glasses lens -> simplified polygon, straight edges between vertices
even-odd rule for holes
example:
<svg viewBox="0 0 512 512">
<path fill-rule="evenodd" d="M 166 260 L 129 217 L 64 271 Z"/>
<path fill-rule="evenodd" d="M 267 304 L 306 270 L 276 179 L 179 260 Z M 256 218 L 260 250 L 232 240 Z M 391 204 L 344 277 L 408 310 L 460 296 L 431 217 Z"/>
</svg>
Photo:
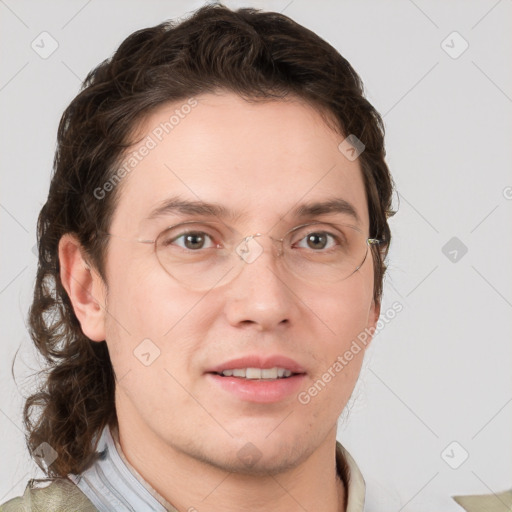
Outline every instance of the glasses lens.
<svg viewBox="0 0 512 512">
<path fill-rule="evenodd" d="M 367 238 L 362 231 L 355 227 L 350 225 L 316 223 L 296 228 L 289 233 L 284 241 L 286 253 L 286 262 L 289 269 L 296 275 L 312 282 L 322 284 L 339 282 L 349 277 L 360 267 L 365 260 L 368 251 Z"/>
<path fill-rule="evenodd" d="M 157 256 L 163 268 L 175 279 L 185 287 L 196 290 L 206 290 L 225 284 L 234 278 L 244 266 L 256 262 L 264 251 L 261 238 L 254 236 L 244 238 L 235 230 L 220 223 L 208 222 L 190 222 L 176 225 L 165 230 L 159 235 L 155 243 Z M 354 273 L 364 262 L 368 252 L 367 237 L 355 226 L 320 223 L 314 223 L 297 227 L 288 232 L 282 240 L 283 250 L 279 259 L 281 264 L 294 275 L 312 284 L 322 284 L 335 283 L 345 279 Z"/>
<path fill-rule="evenodd" d="M 164 270 L 184 286 L 196 290 L 207 290 L 225 283 L 232 278 L 237 262 L 229 249 L 230 240 L 236 239 L 236 233 L 220 223 L 208 222 L 187 222 L 170 227 L 163 231 L 158 237 L 155 243 L 157 256 Z"/>
</svg>

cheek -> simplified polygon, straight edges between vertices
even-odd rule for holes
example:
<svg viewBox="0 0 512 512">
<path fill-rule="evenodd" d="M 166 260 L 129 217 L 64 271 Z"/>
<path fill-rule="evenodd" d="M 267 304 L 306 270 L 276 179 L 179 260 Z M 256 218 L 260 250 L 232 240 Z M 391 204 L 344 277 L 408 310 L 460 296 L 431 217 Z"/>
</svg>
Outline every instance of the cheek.
<svg viewBox="0 0 512 512">
<path fill-rule="evenodd" d="M 118 329 L 123 336 L 128 336 L 134 340 L 142 340 L 146 338 L 160 340 L 176 326 L 183 317 L 194 309 L 194 298 L 184 293 L 165 272 L 161 267 L 152 252 L 146 247 L 135 247 L 132 254 L 125 254 L 117 247 L 112 250 L 109 258 L 110 264 L 108 275 L 109 288 L 107 321 L 114 330 Z"/>
<path fill-rule="evenodd" d="M 331 343 L 337 350 L 341 350 L 361 333 L 367 327 L 369 319 L 369 314 L 372 302 L 372 289 L 367 284 L 364 277 L 355 274 L 348 283 L 335 294 L 327 294 L 323 296 L 311 306 L 311 310 L 322 320 L 330 334 Z"/>
<path fill-rule="evenodd" d="M 197 348 L 197 340 L 201 340 L 200 332 L 203 328 L 204 319 L 198 318 L 197 309 L 198 298 L 190 296 L 175 288 L 171 281 L 167 282 L 159 275 L 157 280 L 148 275 L 138 279 L 133 275 L 120 280 L 111 290 L 111 301 L 115 307 L 109 313 L 107 323 L 107 342 L 112 363 L 117 379 L 117 386 L 126 407 L 126 400 L 143 415 L 152 417 L 157 421 L 169 420 L 168 403 L 174 403 L 173 407 L 181 408 L 190 407 L 190 398 L 181 386 L 190 387 L 190 363 L 193 359 L 192 355 Z"/>
<path fill-rule="evenodd" d="M 317 343 L 311 356 L 318 362 L 315 371 L 303 392 L 298 398 L 300 404 L 306 404 L 308 413 L 313 418 L 323 417 L 327 423 L 332 422 L 339 416 L 346 405 L 352 393 L 360 372 L 367 344 L 361 341 L 361 334 L 365 335 L 365 331 L 371 299 L 361 286 L 348 286 L 343 292 L 338 293 L 336 297 L 324 298 L 318 302 L 315 308 L 311 308 L 321 320 L 320 324 L 323 336 L 318 333 L 314 334 L 316 339 L 321 340 L 321 345 Z"/>
<path fill-rule="evenodd" d="M 350 396 L 357 380 L 361 368 L 368 339 L 365 329 L 368 324 L 371 295 L 366 288 L 363 277 L 356 274 L 351 279 L 336 295 L 322 296 L 311 308 L 314 314 L 318 316 L 321 332 L 315 333 L 315 338 L 322 341 L 321 346 L 316 345 L 311 356 L 318 361 L 317 369 L 310 382 L 311 387 L 306 392 L 311 397 L 319 395 L 319 399 L 314 401 L 313 407 L 319 407 L 318 414 L 321 414 L 320 409 L 324 407 L 329 410 L 336 409 L 340 413 Z"/>
<path fill-rule="evenodd" d="M 160 269 L 158 265 L 152 265 L 134 258 L 138 264 L 119 265 L 117 271 L 110 267 L 106 320 L 106 339 L 114 368 L 119 378 L 131 371 L 144 382 L 157 372 L 161 373 L 166 369 L 173 373 L 187 371 L 187 356 L 194 350 L 193 341 L 200 336 L 191 336 L 200 326 L 197 311 L 198 298 L 184 293 Z"/>
</svg>

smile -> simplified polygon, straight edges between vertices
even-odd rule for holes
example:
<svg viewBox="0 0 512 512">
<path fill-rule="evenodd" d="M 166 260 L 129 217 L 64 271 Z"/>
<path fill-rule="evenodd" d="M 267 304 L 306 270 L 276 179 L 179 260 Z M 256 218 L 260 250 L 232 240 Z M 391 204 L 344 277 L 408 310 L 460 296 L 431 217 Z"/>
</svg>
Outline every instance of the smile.
<svg viewBox="0 0 512 512">
<path fill-rule="evenodd" d="M 269 380 L 285 378 L 292 376 L 292 372 L 287 369 L 278 367 L 264 369 L 260 368 L 245 368 L 225 370 L 217 374 L 226 377 L 235 377 L 249 379 L 258 379 Z"/>
</svg>

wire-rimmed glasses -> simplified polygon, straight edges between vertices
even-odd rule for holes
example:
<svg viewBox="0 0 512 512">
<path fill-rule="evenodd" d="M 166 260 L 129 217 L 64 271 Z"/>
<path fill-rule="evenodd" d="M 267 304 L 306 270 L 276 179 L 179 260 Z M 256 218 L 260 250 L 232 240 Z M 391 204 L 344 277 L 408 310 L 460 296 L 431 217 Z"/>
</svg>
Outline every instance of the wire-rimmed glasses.
<svg viewBox="0 0 512 512">
<path fill-rule="evenodd" d="M 311 284 L 333 284 L 345 280 L 356 272 L 366 260 L 370 246 L 385 243 L 383 239 L 369 238 L 355 225 L 320 222 L 316 221 L 299 225 L 291 229 L 281 238 L 277 238 L 259 233 L 243 237 L 235 229 L 221 222 L 191 220 L 167 227 L 153 240 L 133 240 L 140 243 L 154 244 L 154 252 L 163 269 L 174 279 L 187 288 L 199 291 L 206 290 L 229 283 L 241 272 L 245 265 L 254 264 L 264 251 L 263 242 L 264 237 L 269 237 L 277 251 L 278 263 L 295 276 Z"/>
</svg>

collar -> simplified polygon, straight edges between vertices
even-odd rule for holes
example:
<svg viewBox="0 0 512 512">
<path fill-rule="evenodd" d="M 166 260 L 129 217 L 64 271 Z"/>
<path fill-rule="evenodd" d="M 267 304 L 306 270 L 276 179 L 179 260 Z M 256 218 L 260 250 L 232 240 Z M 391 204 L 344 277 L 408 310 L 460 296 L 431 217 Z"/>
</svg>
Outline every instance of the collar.
<svg viewBox="0 0 512 512">
<path fill-rule="evenodd" d="M 120 512 L 179 512 L 171 504 L 149 485 L 128 461 L 123 453 L 119 442 L 117 429 L 110 429 L 108 425 L 102 430 L 97 446 L 100 456 L 91 466 L 80 474 L 69 474 L 68 476 L 80 489 L 100 512 L 109 512 L 113 510 Z M 347 499 L 346 512 L 364 512 L 365 483 L 362 475 L 354 460 L 345 448 L 337 440 L 336 447 L 336 456 L 337 472 L 344 483 Z"/>
<path fill-rule="evenodd" d="M 354 459 L 338 440 L 336 443 L 336 456 L 337 470 L 340 477 L 344 481 L 346 496 L 348 496 L 347 502 L 346 512 L 364 512 L 366 485 L 362 474 Z"/>
</svg>

